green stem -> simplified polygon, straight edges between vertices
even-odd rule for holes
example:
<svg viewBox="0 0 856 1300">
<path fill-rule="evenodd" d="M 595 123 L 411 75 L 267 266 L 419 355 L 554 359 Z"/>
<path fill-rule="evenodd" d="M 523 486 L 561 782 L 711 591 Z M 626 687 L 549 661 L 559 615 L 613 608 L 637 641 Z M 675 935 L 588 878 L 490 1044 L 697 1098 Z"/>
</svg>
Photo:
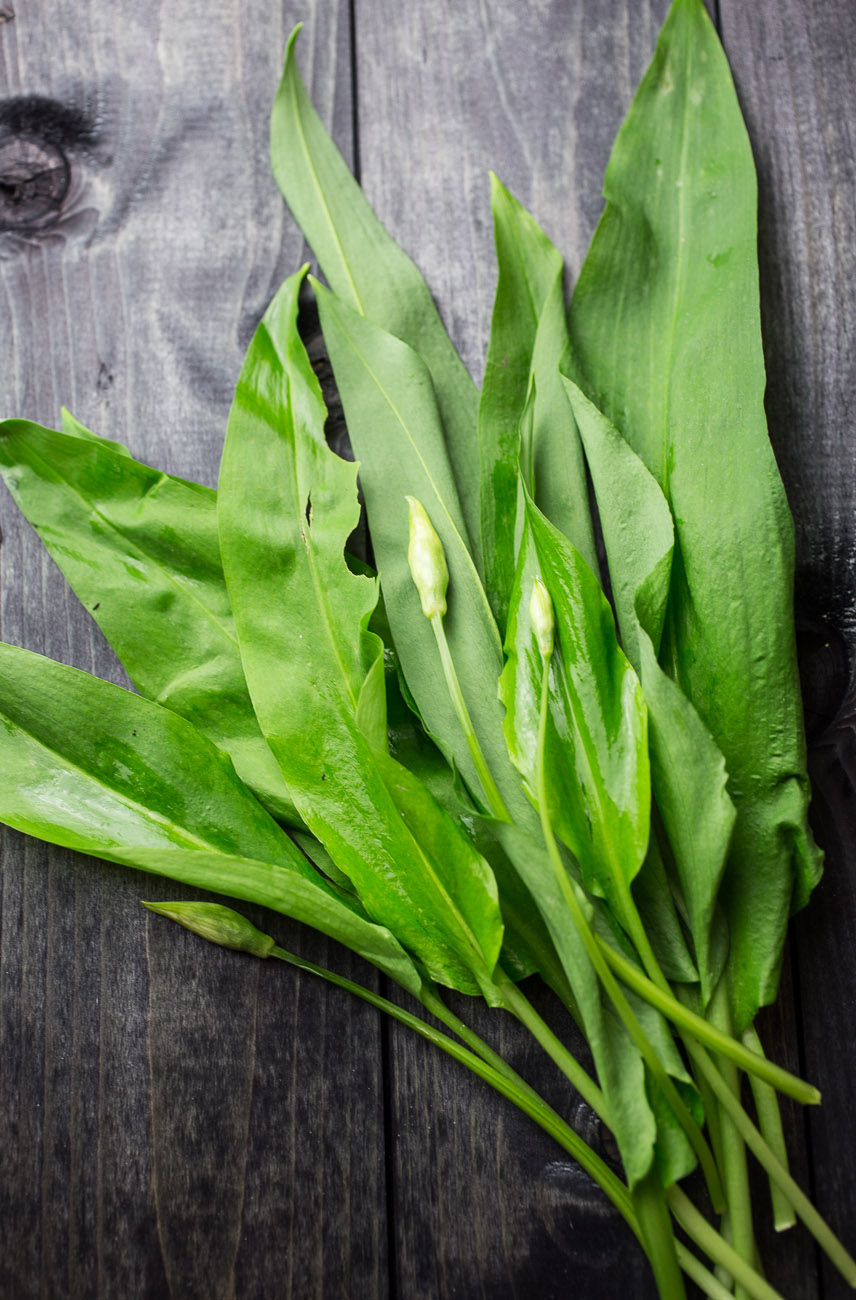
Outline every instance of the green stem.
<svg viewBox="0 0 856 1300">
<path fill-rule="evenodd" d="M 661 1300 L 686 1300 L 686 1294 L 677 1254 L 675 1236 L 664 1193 L 655 1172 L 651 1171 L 631 1191 L 633 1203 Z"/>
<path fill-rule="evenodd" d="M 722 1264 L 753 1300 L 783 1300 L 780 1294 L 763 1278 L 715 1230 L 699 1212 L 689 1199 L 677 1185 L 673 1185 L 665 1195 L 675 1217 L 691 1239 L 713 1260 Z"/>
<path fill-rule="evenodd" d="M 750 1080 L 760 1132 L 770 1148 L 784 1168 L 788 1169 L 788 1158 L 778 1100 L 775 1091 L 770 1086 L 754 1076 L 750 1076 Z M 774 1181 L 770 1180 L 770 1192 L 775 1228 L 778 1233 L 796 1225 L 795 1211 Z M 742 1036 L 744 1045 L 761 1058 L 765 1059 L 761 1042 L 755 1029 L 750 1026 Z"/>
<path fill-rule="evenodd" d="M 527 1028 L 585 1101 L 604 1123 L 610 1124 L 607 1100 L 602 1091 L 544 1021 L 516 984 L 498 967 L 493 978 L 502 1000 L 502 1005 Z"/>
<path fill-rule="evenodd" d="M 484 793 L 488 807 L 493 817 L 501 821 L 510 822 L 511 818 L 491 773 L 475 732 L 456 672 L 444 629 L 441 614 L 436 613 L 429 618 L 437 643 L 447 687 L 457 716 L 465 737 L 471 757 Z"/>
<path fill-rule="evenodd" d="M 678 1240 L 677 1245 L 677 1257 L 683 1271 L 703 1292 L 711 1300 L 734 1300 L 733 1292 L 711 1272 Z"/>
<path fill-rule="evenodd" d="M 345 989 L 406 1026 L 461 1063 L 503 1095 L 537 1123 L 564 1148 L 599 1185 L 644 1246 L 629 1190 L 606 1164 L 547 1103 L 504 1062 L 501 1072 L 474 1052 L 456 1042 L 395 1003 L 355 982 L 275 946 L 269 954 Z M 428 1009 L 435 1011 L 438 999 L 430 992 Z"/>
<path fill-rule="evenodd" d="M 730 1116 L 735 1128 L 771 1178 L 781 1190 L 805 1225 L 849 1284 L 856 1288 L 856 1262 L 771 1150 L 702 1047 L 694 1045 L 690 1050 L 697 1068 L 703 1073 L 721 1105 L 721 1109 Z"/>
<path fill-rule="evenodd" d="M 771 1062 L 759 1052 L 740 1042 L 682 1004 L 668 991 L 643 974 L 630 960 L 609 944 L 597 938 L 604 956 L 623 983 L 675 1024 L 721 1056 L 726 1057 L 747 1072 L 803 1104 L 819 1104 L 821 1097 L 817 1088 Z"/>
<path fill-rule="evenodd" d="M 757 1257 L 745 1144 L 727 1112 L 719 1106 L 722 1177 L 726 1196 L 732 1244 L 735 1251 L 750 1266 L 756 1263 Z M 739 1105 L 740 1081 L 738 1071 L 730 1062 L 722 1060 L 717 1067 L 724 1083 Z M 735 1273 L 735 1300 L 747 1300 L 749 1294 Z"/>
<path fill-rule="evenodd" d="M 551 656 L 545 655 L 543 661 L 536 777 L 538 806 L 545 843 L 561 891 L 578 934 L 601 982 L 618 1015 L 676 1116 L 699 1159 L 714 1207 L 718 1209 L 723 1205 L 722 1189 L 716 1165 L 709 1147 L 698 1125 L 661 1062 L 618 984 L 589 925 L 561 859 L 548 812 L 544 755 L 548 701 L 548 682 Z"/>
</svg>

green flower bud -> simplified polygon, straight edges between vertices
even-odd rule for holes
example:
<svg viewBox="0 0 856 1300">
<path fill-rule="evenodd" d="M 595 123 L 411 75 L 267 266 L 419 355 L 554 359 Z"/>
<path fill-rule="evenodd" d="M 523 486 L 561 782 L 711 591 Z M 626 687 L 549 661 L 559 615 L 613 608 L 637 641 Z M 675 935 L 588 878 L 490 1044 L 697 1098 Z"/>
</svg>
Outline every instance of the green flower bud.
<svg viewBox="0 0 856 1300">
<path fill-rule="evenodd" d="M 546 587 L 540 577 L 535 576 L 529 606 L 529 613 L 542 658 L 545 659 L 551 656 L 553 651 L 555 622 L 552 600 Z"/>
<path fill-rule="evenodd" d="M 414 498 L 408 496 L 410 530 L 409 535 L 408 562 L 413 580 L 419 594 L 423 612 L 428 619 L 436 614 L 445 615 L 447 608 L 446 598 L 449 576 L 443 546 L 422 504 Z"/>
<path fill-rule="evenodd" d="M 209 941 L 263 958 L 267 958 L 275 947 L 275 941 L 260 931 L 242 915 L 228 907 L 219 904 L 203 902 L 187 902 L 165 903 L 143 902 L 147 909 L 174 920 Z"/>
</svg>

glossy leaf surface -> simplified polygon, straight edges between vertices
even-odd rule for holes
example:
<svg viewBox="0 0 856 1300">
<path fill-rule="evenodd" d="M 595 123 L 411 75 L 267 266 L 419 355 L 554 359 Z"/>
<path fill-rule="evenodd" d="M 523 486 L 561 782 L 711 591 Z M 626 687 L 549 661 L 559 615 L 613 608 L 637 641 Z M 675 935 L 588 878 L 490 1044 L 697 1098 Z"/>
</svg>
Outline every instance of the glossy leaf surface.
<svg viewBox="0 0 856 1300">
<path fill-rule="evenodd" d="M 222 462 L 218 505 L 224 566 L 250 691 L 263 730 L 279 761 L 301 815 L 357 889 L 368 913 L 391 929 L 439 981 L 473 993 L 490 976 L 501 946 L 502 928 L 494 881 L 486 863 L 467 843 L 460 830 L 405 769 L 374 747 L 360 728 L 357 708 L 370 669 L 377 664 L 380 641 L 365 629 L 377 599 L 377 581 L 349 571 L 343 547 L 357 519 L 356 466 L 337 457 L 324 443 L 324 402 L 295 324 L 301 273 L 287 280 L 268 310 L 248 352 L 231 413 Z"/>
<path fill-rule="evenodd" d="M 720 963 L 713 960 L 712 929 L 715 905 L 734 823 L 734 809 L 726 789 L 727 775 L 722 756 L 689 700 L 657 664 L 657 653 L 665 620 L 674 544 L 673 526 L 665 498 L 652 475 L 622 436 L 570 381 L 566 382 L 585 449 L 596 497 L 623 644 L 640 677 L 649 713 L 652 783 L 681 886 L 706 1003 L 720 973 Z"/>
<path fill-rule="evenodd" d="M 215 493 L 211 489 L 169 476 L 133 460 L 122 448 L 88 433 L 68 416 L 63 421 L 74 433 L 59 433 L 23 420 L 0 423 L 0 469 L 19 506 L 118 655 L 138 691 L 187 718 L 231 756 L 240 775 L 275 815 L 293 824 L 299 820 L 282 776 L 256 722 L 246 685 L 220 559 Z"/>
<path fill-rule="evenodd" d="M 530 215 L 495 176 L 490 177 L 498 276 L 484 378 L 478 412 L 481 534 L 485 588 L 500 629 L 504 631 L 508 602 L 516 565 L 516 544 L 520 533 L 519 468 L 522 454 L 536 500 L 549 518 L 575 543 L 592 564 L 595 552 L 589 512 L 586 479 L 578 438 L 557 367 L 567 344 L 561 255 Z"/>
<path fill-rule="evenodd" d="M 295 50 L 298 27 L 289 40 L 282 79 L 274 104 L 271 128 L 271 158 L 277 183 L 312 248 L 332 289 L 345 303 L 418 351 L 428 368 L 441 416 L 452 473 L 460 487 L 469 544 L 477 549 L 480 537 L 478 510 L 477 390 L 445 330 L 422 274 L 381 225 L 309 100 L 298 71 Z"/>
<path fill-rule="evenodd" d="M 575 290 L 569 321 L 579 385 L 621 432 L 658 480 L 675 520 L 676 546 L 661 661 L 689 697 L 725 757 L 737 819 L 722 891 L 730 928 L 734 1012 L 741 1029 L 774 996 L 788 912 L 804 903 L 821 865 L 806 822 L 808 790 L 793 634 L 793 529 L 766 431 L 758 297 L 756 185 L 751 152 L 727 63 L 701 0 L 676 0 L 660 36 L 657 50 L 614 147 L 603 188 L 608 202 Z"/>
<path fill-rule="evenodd" d="M 511 755 L 523 776 L 532 799 L 537 802 L 536 776 L 542 673 L 542 659 L 529 608 L 530 596 L 537 576 L 550 594 L 555 614 L 555 645 L 549 681 L 550 696 L 545 761 L 548 806 L 552 825 L 578 861 L 586 889 L 607 899 L 620 919 L 628 890 L 646 854 L 649 830 L 650 794 L 647 742 L 647 713 L 638 680 L 618 644 L 612 612 L 597 579 L 580 555 L 543 516 L 527 496 L 526 517 L 506 639 L 508 658 L 501 680 L 501 696 L 507 707 L 505 729 Z"/>
<path fill-rule="evenodd" d="M 183 718 L 121 688 L 17 647 L 0 645 L 0 756 L 4 771 L 15 771 L 17 779 L 0 784 L 0 820 L 17 829 L 55 843 L 202 888 L 259 903 L 309 924 L 360 953 L 415 992 L 422 981 L 392 935 L 368 920 L 359 904 L 326 883 L 237 777 L 230 760 Z"/>
</svg>

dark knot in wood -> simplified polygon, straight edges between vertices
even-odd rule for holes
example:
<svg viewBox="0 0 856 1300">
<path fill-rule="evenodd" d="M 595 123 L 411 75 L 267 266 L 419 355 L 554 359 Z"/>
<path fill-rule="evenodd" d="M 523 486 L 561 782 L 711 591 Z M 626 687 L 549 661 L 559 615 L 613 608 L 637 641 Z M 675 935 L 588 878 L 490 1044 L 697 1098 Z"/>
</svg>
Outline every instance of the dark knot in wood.
<svg viewBox="0 0 856 1300">
<path fill-rule="evenodd" d="M 21 230 L 41 226 L 58 216 L 69 188 L 71 173 L 69 162 L 59 146 L 51 142 L 24 135 L 8 134 L 0 138 L 0 230 Z"/>
</svg>

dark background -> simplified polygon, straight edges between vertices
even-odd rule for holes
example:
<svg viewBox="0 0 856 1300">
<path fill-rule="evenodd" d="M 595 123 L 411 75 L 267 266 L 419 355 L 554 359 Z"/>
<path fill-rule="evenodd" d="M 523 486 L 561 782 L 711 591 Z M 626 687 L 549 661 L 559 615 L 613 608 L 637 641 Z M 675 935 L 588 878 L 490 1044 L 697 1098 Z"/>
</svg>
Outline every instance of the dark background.
<svg viewBox="0 0 856 1300">
<path fill-rule="evenodd" d="M 495 281 L 487 177 L 491 167 L 536 215 L 577 272 L 600 209 L 600 182 L 612 140 L 653 48 L 666 0 L 303 0 L 160 0 L 15 0 L 0 4 L 0 411 L 57 426 L 62 403 L 98 432 L 125 440 L 140 460 L 213 484 L 233 385 L 251 332 L 281 278 L 304 260 L 303 240 L 277 195 L 267 164 L 267 121 L 287 32 L 302 18 L 299 59 L 311 94 L 387 226 L 419 262 L 468 365 L 480 374 Z M 641 1300 L 654 1292 L 627 1231 L 589 1183 L 537 1129 L 451 1062 L 343 994 L 292 971 L 213 948 L 142 910 L 139 898 L 179 896 L 169 884 L 0 831 L 0 1296 L 5 1300 L 80 1298 L 458 1300 Z M 780 1006 L 760 1021 L 768 1050 L 823 1088 L 824 1107 L 805 1116 L 787 1107 L 794 1170 L 852 1248 L 856 1234 L 856 1122 L 851 1098 L 856 1000 L 856 757 L 851 663 L 856 627 L 856 448 L 850 422 L 856 369 L 856 11 L 851 0 L 721 0 L 711 7 L 731 62 L 760 172 L 760 248 L 771 433 L 798 525 L 797 597 L 818 835 L 828 852 L 827 876 L 792 932 Z M 120 682 L 121 668 L 4 492 L 0 506 L 0 636 Z M 846 1290 L 799 1229 L 773 1240 L 759 1183 L 759 1219 L 770 1275 L 791 1300 L 837 1300 Z M 487 1012 L 479 1023 L 560 1105 L 574 1107 L 523 1035 Z M 371 981 L 351 956 L 285 922 L 264 920 L 285 946 Z M 13 187 L 40 172 L 25 205 Z"/>
</svg>

